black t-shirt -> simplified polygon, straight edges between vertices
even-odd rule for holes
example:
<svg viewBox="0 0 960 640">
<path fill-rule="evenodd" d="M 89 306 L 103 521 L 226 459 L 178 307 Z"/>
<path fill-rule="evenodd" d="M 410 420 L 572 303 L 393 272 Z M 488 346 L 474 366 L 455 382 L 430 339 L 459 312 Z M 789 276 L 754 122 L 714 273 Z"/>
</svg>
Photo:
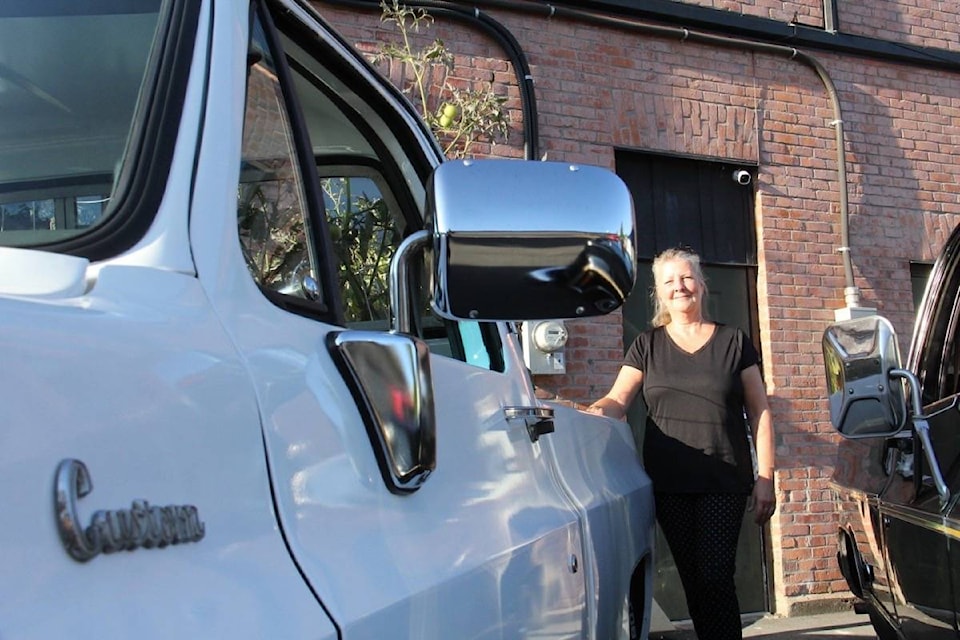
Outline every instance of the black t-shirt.
<svg viewBox="0 0 960 640">
<path fill-rule="evenodd" d="M 760 361 L 756 349 L 739 328 L 717 324 L 713 336 L 697 352 L 689 353 L 676 346 L 663 326 L 641 333 L 628 350 L 623 363 L 644 372 L 642 394 L 647 407 L 643 452 L 644 465 L 656 491 L 672 493 L 749 493 L 753 483 L 753 465 L 747 433 L 749 426 L 744 417 L 744 395 L 740 372 Z"/>
</svg>

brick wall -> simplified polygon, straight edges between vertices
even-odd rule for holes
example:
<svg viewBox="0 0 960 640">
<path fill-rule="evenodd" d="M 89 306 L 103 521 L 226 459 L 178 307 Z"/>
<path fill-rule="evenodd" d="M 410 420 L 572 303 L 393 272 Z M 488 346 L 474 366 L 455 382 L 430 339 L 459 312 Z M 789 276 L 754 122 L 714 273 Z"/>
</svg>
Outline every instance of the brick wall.
<svg viewBox="0 0 960 640">
<path fill-rule="evenodd" d="M 960 136 L 960 77 L 945 72 L 811 51 L 835 83 L 842 111 L 847 185 L 839 184 L 835 114 L 825 84 L 811 67 L 790 57 L 653 36 L 627 27 L 612 28 L 498 10 L 489 13 L 512 32 L 529 60 L 537 97 L 540 152 L 549 159 L 592 163 L 613 168 L 615 147 L 757 163 L 756 225 L 759 262 L 758 302 L 766 380 L 775 417 L 778 466 L 776 481 L 780 507 L 771 524 L 775 610 L 782 613 L 849 596 L 835 562 L 837 518 L 828 484 L 838 444 L 825 404 L 820 339 L 823 330 L 844 303 L 844 276 L 839 248 L 841 188 L 849 198 L 851 256 L 862 306 L 875 307 L 895 324 L 905 350 L 913 323 L 909 261 L 932 261 L 960 216 L 960 163 L 954 155 Z M 537 377 L 540 395 L 573 403 L 588 402 L 605 393 L 618 370 L 624 348 L 620 314 L 568 324 L 567 375 Z M 845 3 L 841 23 L 868 35 L 918 42 L 924 20 L 934 32 L 960 17 L 943 10 L 933 16 L 914 3 Z M 517 77 L 506 71 L 507 58 L 494 42 L 469 26 L 438 19 L 431 37 L 442 37 L 465 68 L 492 68 L 516 96 Z M 370 50 L 378 38 L 393 37 L 379 30 L 379 13 L 349 14 L 317 4 L 326 17 L 361 49 Z M 736 3 L 739 10 L 767 17 L 791 3 Z M 492 152 L 516 157 L 522 145 L 518 123 L 508 145 Z M 817 24 L 819 3 L 793 3 L 803 18 Z M 952 46 L 945 36 L 924 44 Z M 728 10 L 732 3 L 704 2 Z"/>
<path fill-rule="evenodd" d="M 956 26 L 957 8 L 936 0 L 873 0 L 869 2 L 835 2 L 838 14 L 834 26 L 841 33 L 894 41 L 899 43 L 957 51 L 960 45 L 956 37 Z M 824 0 L 781 1 L 774 0 L 684 0 L 688 4 L 795 24 L 800 27 L 825 28 Z"/>
</svg>

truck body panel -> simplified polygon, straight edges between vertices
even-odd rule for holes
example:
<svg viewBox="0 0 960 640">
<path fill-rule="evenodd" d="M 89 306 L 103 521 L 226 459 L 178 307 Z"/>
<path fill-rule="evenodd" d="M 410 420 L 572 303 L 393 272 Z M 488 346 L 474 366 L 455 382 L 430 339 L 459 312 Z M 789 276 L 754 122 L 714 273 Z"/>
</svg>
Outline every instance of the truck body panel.
<svg viewBox="0 0 960 640">
<path fill-rule="evenodd" d="M 141 68 L 111 70 L 117 105 L 99 99 L 89 75 L 72 85 L 67 73 L 24 61 L 38 86 L 13 97 L 38 111 L 18 132 L 7 119 L 7 151 L 0 156 L 0 266 L 0 361 L 8 375 L 0 388 L 0 501 L 13 524 L 0 533 L 5 572 L 0 584 L 0 636 L 7 638 L 90 637 L 515 638 L 645 637 L 649 627 L 653 528 L 652 493 L 627 425 L 537 399 L 512 317 L 487 322 L 430 315 L 415 262 L 396 283 L 392 276 L 407 256 L 396 245 L 429 236 L 430 178 L 443 160 L 436 142 L 405 99 L 330 30 L 307 4 L 289 1 L 94 3 L 67 16 L 20 1 L 0 10 L 0 32 L 41 34 L 56 19 L 56 39 L 71 31 L 91 35 L 109 16 L 120 55 L 103 43 L 103 59 L 141 60 Z M 392 388 L 396 412 L 377 412 L 378 390 L 346 376 L 338 349 L 344 337 L 366 344 L 387 361 L 394 343 L 432 350 L 408 377 L 385 373 L 385 381 L 421 380 L 429 389 Z M 412 429 L 420 474 L 390 478 L 391 437 Z M 376 233 L 345 242 L 352 217 L 373 212 L 390 214 Z M 389 237 L 392 243 L 372 270 L 363 271 L 372 253 L 335 253 Z M 589 264 L 606 284 L 608 265 L 629 277 L 633 247 L 609 254 L 623 265 Z M 523 186 L 549 189 L 535 163 L 514 162 Z M 368 290 L 357 306 L 357 275 L 372 274 L 395 290 Z M 396 298 L 409 298 L 411 335 L 396 331 Z M 632 228 L 605 231 L 602 243 L 633 242 Z M 11 140 L 35 156 L 18 166 Z M 51 122 L 74 126 L 69 137 L 51 134 Z M 433 277 L 459 267 L 435 262 Z M 42 162 L 45 148 L 68 156 Z M 144 39 L 151 15 L 157 24 L 153 39 Z"/>
</svg>

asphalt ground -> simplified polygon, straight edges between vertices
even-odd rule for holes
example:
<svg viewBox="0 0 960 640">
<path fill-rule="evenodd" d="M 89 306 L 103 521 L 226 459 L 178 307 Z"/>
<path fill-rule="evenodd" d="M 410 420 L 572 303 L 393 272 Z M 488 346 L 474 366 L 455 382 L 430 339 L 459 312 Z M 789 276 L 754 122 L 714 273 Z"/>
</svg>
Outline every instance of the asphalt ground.
<svg viewBox="0 0 960 640">
<path fill-rule="evenodd" d="M 768 640 L 838 640 L 846 638 L 877 638 L 866 614 L 857 614 L 852 609 L 848 611 L 787 617 L 769 615 L 758 617 L 743 617 L 743 638 L 762 638 Z M 661 623 L 651 626 L 649 640 L 698 640 L 689 621 Z"/>
</svg>

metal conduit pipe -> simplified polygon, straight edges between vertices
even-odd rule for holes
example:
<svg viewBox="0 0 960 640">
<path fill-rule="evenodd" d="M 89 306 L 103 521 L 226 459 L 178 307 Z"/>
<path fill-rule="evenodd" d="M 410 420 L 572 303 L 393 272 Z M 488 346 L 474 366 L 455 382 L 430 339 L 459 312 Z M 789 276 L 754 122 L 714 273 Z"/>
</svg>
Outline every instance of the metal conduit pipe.
<svg viewBox="0 0 960 640">
<path fill-rule="evenodd" d="M 733 48 L 783 56 L 800 61 L 815 71 L 826 89 L 833 109 L 834 119 L 830 124 L 835 130 L 839 192 L 839 205 L 841 236 L 841 245 L 836 250 L 841 254 L 845 279 L 844 299 L 847 307 L 858 307 L 860 303 L 859 289 L 855 283 L 849 238 L 849 212 L 846 167 L 846 157 L 843 128 L 842 110 L 837 90 L 831 78 L 820 62 L 810 55 L 791 47 L 728 36 L 724 36 L 695 31 L 685 28 L 650 24 L 589 11 L 547 4 L 536 4 L 511 0 L 474 0 L 474 4 L 521 12 L 548 18 L 562 17 L 602 26 L 614 27 L 665 38 L 675 38 L 726 48 Z"/>
<path fill-rule="evenodd" d="M 537 118 L 535 99 L 532 93 L 532 81 L 524 54 L 516 40 L 504 27 L 481 12 L 478 7 L 492 7 L 547 18 L 562 17 L 600 26 L 613 27 L 665 38 L 677 38 L 681 41 L 691 41 L 719 47 L 739 49 L 781 56 L 800 61 L 815 71 L 826 89 L 835 117 L 829 124 L 834 127 L 836 144 L 841 236 L 841 245 L 836 250 L 841 254 L 845 279 L 844 299 L 847 307 L 857 307 L 860 303 L 859 289 L 855 282 L 849 238 L 849 211 L 846 170 L 846 157 L 841 104 L 835 85 L 824 67 L 812 56 L 793 47 L 696 31 L 681 27 L 650 24 L 611 16 L 596 12 L 548 4 L 526 2 L 518 0 L 473 0 L 473 11 L 468 10 L 451 2 L 421 1 L 409 1 L 406 6 L 439 9 L 454 17 L 474 21 L 483 26 L 504 46 L 519 77 L 525 129 L 525 146 L 527 159 L 537 159 L 536 126 L 528 122 Z M 327 3 L 360 7 L 367 9 L 380 7 L 379 0 L 322 0 Z"/>
<path fill-rule="evenodd" d="M 429 9 L 432 15 L 440 15 L 466 22 L 480 28 L 488 35 L 493 38 L 506 53 L 517 77 L 520 95 L 524 138 L 524 158 L 530 160 L 537 160 L 539 155 L 539 143 L 538 120 L 535 95 L 533 91 L 533 78 L 523 50 L 511 32 L 488 15 L 475 8 L 469 9 L 451 2 L 424 0 L 412 0 L 400 3 L 406 7 Z M 381 6 L 379 0 L 320 0 L 330 5 L 381 11 Z"/>
</svg>

